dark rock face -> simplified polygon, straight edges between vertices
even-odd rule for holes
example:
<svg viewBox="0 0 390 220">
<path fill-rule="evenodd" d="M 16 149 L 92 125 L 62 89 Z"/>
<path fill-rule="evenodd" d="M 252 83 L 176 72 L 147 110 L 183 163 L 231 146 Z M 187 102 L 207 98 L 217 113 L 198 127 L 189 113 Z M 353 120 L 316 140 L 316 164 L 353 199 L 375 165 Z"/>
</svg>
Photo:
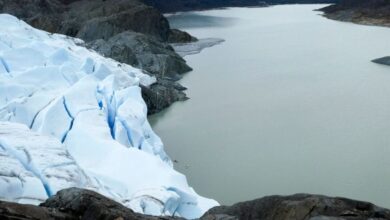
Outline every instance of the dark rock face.
<svg viewBox="0 0 390 220">
<path fill-rule="evenodd" d="M 283 220 L 287 219 L 302 220 L 320 220 L 365 219 L 390 219 L 390 210 L 380 208 L 370 203 L 351 200 L 343 198 L 334 198 L 316 195 L 298 194 L 297 195 L 287 196 L 272 196 L 247 202 L 239 203 L 228 207 L 222 206 L 211 209 L 202 219 L 216 220 L 218 219 L 261 220 Z"/>
<path fill-rule="evenodd" d="M 181 31 L 177 29 L 171 29 L 171 30 L 168 36 L 168 40 L 166 40 L 170 43 L 175 43 L 179 42 L 184 43 L 188 43 L 197 41 L 198 39 L 185 32 Z"/>
<path fill-rule="evenodd" d="M 199 220 L 364 220 L 368 219 L 375 220 L 383 220 L 390 219 L 390 210 L 384 209 L 376 206 L 370 203 L 352 200 L 344 198 L 333 198 L 324 196 L 303 194 L 288 196 L 271 196 L 251 201 L 239 203 L 232 206 L 222 206 L 211 209 Z M 60 191 L 54 196 L 39 206 L 25 205 L 6 202 L 0 202 L 0 219 L 9 220 L 119 220 L 153 220 L 164 219 L 166 220 L 181 219 L 176 217 L 157 217 L 144 215 L 136 213 L 120 204 L 94 192 L 88 190 L 75 188 L 71 188 Z"/>
<path fill-rule="evenodd" d="M 159 79 L 157 83 L 149 87 L 141 87 L 142 91 L 142 95 L 148 107 L 149 107 L 148 112 L 152 114 L 159 112 L 165 108 L 169 106 L 176 101 L 184 101 L 188 99 L 183 91 L 187 89 L 173 80 L 165 79 Z"/>
<path fill-rule="evenodd" d="M 23 205 L 19 204 L 0 201 L 0 219 L 5 220 L 71 220 L 75 219 L 74 216 L 56 210 L 52 210 L 47 208 L 30 205 Z"/>
<path fill-rule="evenodd" d="M 62 17 L 61 12 L 65 10 L 64 6 L 61 2 L 53 0 L 54 1 L 48 0 L 0 0 L 0 13 L 7 13 L 15 16 L 26 21 L 28 23 L 36 27 L 39 27 L 47 31 L 52 32 L 56 32 L 57 29 L 61 22 Z"/>
<path fill-rule="evenodd" d="M 146 5 L 136 0 L 75 0 L 71 1 L 59 0 L 0 0 L 0 9 L 2 13 L 8 13 L 26 21 L 37 28 L 52 32 L 64 34 L 74 37 L 78 37 L 86 41 L 101 39 L 107 39 L 119 33 L 130 30 L 148 35 L 165 42 L 168 38 L 170 31 L 169 23 L 165 17 L 156 9 Z"/>
<path fill-rule="evenodd" d="M 78 30 L 76 36 L 87 41 L 102 39 L 106 40 L 113 36 L 122 32 L 130 30 L 152 36 L 162 41 L 166 41 L 168 37 L 170 30 L 169 24 L 166 18 L 156 9 L 133 0 L 108 0 L 104 1 L 98 0 L 81 0 L 68 5 L 69 11 L 65 14 L 67 22 L 61 31 L 63 33 L 67 33 L 69 29 L 74 29 Z"/>
<path fill-rule="evenodd" d="M 178 91 L 175 80 L 180 79 L 179 75 L 192 70 L 180 56 L 174 52 L 173 48 L 167 43 L 178 42 L 188 42 L 197 41 L 194 37 L 182 31 L 170 29 L 168 21 L 159 11 L 136 0 L 0 0 L 0 12 L 14 15 L 24 20 L 37 28 L 51 32 L 64 34 L 82 39 L 87 42 L 86 46 L 90 47 L 105 56 L 147 71 L 150 74 L 156 76 L 158 82 L 150 88 L 144 90 L 149 94 L 143 94 L 145 98 L 154 97 L 149 100 L 145 100 L 148 105 L 149 114 L 157 112 L 177 101 L 186 99 L 183 89 Z M 159 81 L 164 77 L 164 82 Z"/>
<path fill-rule="evenodd" d="M 192 70 L 186 63 L 184 59 L 174 52 L 173 48 L 169 45 L 135 32 L 129 31 L 128 31 L 115 35 L 107 40 L 101 39 L 89 42 L 88 47 L 93 49 L 105 56 L 112 58 L 120 62 L 126 63 L 147 71 L 150 73 L 159 77 L 170 76 L 174 76 L 178 74 L 188 72 Z"/>
<path fill-rule="evenodd" d="M 372 60 L 372 62 L 379 64 L 387 65 L 390 66 L 390 56 L 385 56 L 387 57 L 384 57 Z"/>
<path fill-rule="evenodd" d="M 60 191 L 54 197 L 50 198 L 45 202 L 40 205 L 41 206 L 47 208 L 59 210 L 62 212 L 68 213 L 76 217 L 75 219 L 108 219 L 119 219 L 127 220 L 146 219 L 151 220 L 160 218 L 147 216 L 135 213 L 131 210 L 118 203 L 92 191 L 75 188 L 71 188 L 69 189 Z"/>
</svg>

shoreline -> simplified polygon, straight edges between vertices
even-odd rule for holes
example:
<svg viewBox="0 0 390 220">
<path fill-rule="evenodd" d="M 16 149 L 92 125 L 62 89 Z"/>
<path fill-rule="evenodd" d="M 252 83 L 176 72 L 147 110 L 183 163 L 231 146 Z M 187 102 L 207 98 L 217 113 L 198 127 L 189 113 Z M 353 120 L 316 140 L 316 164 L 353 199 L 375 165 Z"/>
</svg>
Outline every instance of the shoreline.
<svg viewBox="0 0 390 220">
<path fill-rule="evenodd" d="M 340 0 L 339 3 L 330 5 L 325 7 L 317 10 L 324 12 L 323 16 L 329 19 L 336 20 L 344 22 L 348 22 L 356 24 L 372 26 L 390 27 L 390 4 L 388 3 L 377 1 L 379 2 L 371 1 L 361 1 L 357 0 L 353 2 L 346 0 Z"/>
<path fill-rule="evenodd" d="M 179 158 L 180 163 L 181 162 L 185 162 L 185 160 Z M 224 36 L 222 35 L 212 35 L 215 36 Z M 195 70 L 196 68 L 196 66 L 192 66 L 194 67 Z M 163 114 L 161 117 L 165 117 Z M 318 17 L 321 19 L 324 19 L 320 17 Z M 204 76 L 203 79 L 205 79 Z M 191 87 L 192 86 L 188 87 L 191 88 Z M 170 117 L 169 119 L 171 119 Z M 215 196 L 214 198 L 216 198 Z M 323 6 L 322 5 L 322 7 L 323 7 Z M 265 9 L 264 8 L 264 10 L 265 10 Z M 321 12 L 321 14 L 322 14 L 322 13 Z M 326 19 L 325 18 L 325 20 L 326 20 Z M 331 22 L 331 21 L 330 20 L 330 22 Z M 202 33 L 203 33 L 203 32 L 202 31 Z M 200 58 L 200 55 L 199 56 Z M 373 58 L 374 58 L 374 57 L 373 56 Z M 167 119 L 167 121 L 168 121 L 168 120 Z M 236 201 L 237 201 L 237 200 L 236 199 Z"/>
<path fill-rule="evenodd" d="M 321 195 L 305 194 L 295 194 L 287 196 L 268 196 L 258 199 L 238 203 L 231 206 L 218 206 L 211 209 L 202 216 L 196 219 L 201 220 L 246 220 L 261 219 L 284 220 L 288 219 L 301 220 L 342 220 L 361 219 L 384 220 L 390 220 L 390 210 L 380 207 L 368 202 L 360 201 L 339 197 L 330 197 Z M 5 219 L 36 220 L 36 219 L 47 220 L 111 219 L 120 220 L 157 220 L 161 219 L 172 220 L 183 220 L 183 218 L 174 216 L 155 216 L 136 213 L 120 204 L 101 195 L 92 191 L 75 188 L 70 188 L 61 191 L 38 206 L 21 204 L 3 201 L 0 201 L 0 218 Z"/>
<path fill-rule="evenodd" d="M 342 22 L 346 22 L 355 24 L 359 25 L 372 26 L 379 27 L 390 28 L 390 21 L 386 21 L 385 19 L 378 19 L 367 16 L 357 18 L 351 17 L 347 17 L 352 13 L 344 11 L 340 11 L 342 12 L 331 13 L 327 14 L 329 13 L 324 12 L 323 17 L 333 20 Z"/>
<path fill-rule="evenodd" d="M 291 219 L 304 220 L 309 219 L 314 220 L 352 219 L 350 218 L 373 219 L 390 219 L 390 210 L 376 206 L 371 203 L 342 198 L 307 194 L 297 194 L 289 196 L 269 196 L 254 200 L 235 204 L 231 206 L 218 206 L 209 210 L 205 215 L 199 218 L 204 220 L 241 219 Z M 145 219 L 156 220 L 161 218 L 139 214 L 135 214 L 131 209 L 127 208 L 116 202 L 91 191 L 73 188 L 69 188 L 60 191 L 55 195 L 51 197 L 39 206 L 26 205 L 0 201 L 0 218 L 11 219 L 19 218 L 24 220 L 41 219 L 73 220 L 74 219 L 99 219 L 103 218 L 116 219 Z M 170 44 L 181 57 L 201 53 L 204 49 L 218 45 L 224 42 L 224 39 L 216 38 L 205 38 L 195 42 Z M 165 219 L 181 219 L 183 218 L 169 217 L 162 216 Z M 66 110 L 69 114 L 66 104 L 64 104 Z M 173 216 L 177 214 L 175 209 Z M 180 85 L 174 85 L 179 88 Z"/>
<path fill-rule="evenodd" d="M 225 40 L 221 38 L 204 38 L 202 39 L 197 40 L 199 41 L 188 43 L 177 43 L 171 44 L 171 45 L 174 49 L 176 53 L 183 57 L 190 55 L 198 54 L 202 52 L 204 49 L 216 46 L 224 42 L 225 42 Z"/>
</svg>

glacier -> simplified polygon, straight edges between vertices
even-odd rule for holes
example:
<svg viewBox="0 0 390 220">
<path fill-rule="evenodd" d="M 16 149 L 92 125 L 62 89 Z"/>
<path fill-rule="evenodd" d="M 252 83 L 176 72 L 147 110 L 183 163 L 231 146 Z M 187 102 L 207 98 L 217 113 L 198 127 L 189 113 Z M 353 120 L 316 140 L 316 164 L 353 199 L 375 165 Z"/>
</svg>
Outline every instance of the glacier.
<svg viewBox="0 0 390 220">
<path fill-rule="evenodd" d="M 180 216 L 189 219 L 197 218 L 210 208 L 218 205 L 217 201 L 199 196 L 188 184 L 185 176 L 174 170 L 170 159 L 165 152 L 162 141 L 153 131 L 147 119 L 147 108 L 141 95 L 140 85 L 149 86 L 155 82 L 155 78 L 136 68 L 101 56 L 95 52 L 84 47 L 82 40 L 38 30 L 11 15 L 1 14 L 0 21 L 0 199 L 15 202 L 37 204 L 53 195 L 59 190 L 70 187 L 77 187 L 91 189 L 119 202 L 139 213 L 154 215 Z"/>
</svg>

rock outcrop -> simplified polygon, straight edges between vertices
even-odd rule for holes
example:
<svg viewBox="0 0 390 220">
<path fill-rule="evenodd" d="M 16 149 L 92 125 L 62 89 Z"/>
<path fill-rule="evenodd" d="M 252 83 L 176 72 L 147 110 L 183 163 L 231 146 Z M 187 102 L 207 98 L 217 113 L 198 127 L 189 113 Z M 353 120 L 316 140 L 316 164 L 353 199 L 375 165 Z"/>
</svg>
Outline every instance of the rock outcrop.
<svg viewBox="0 0 390 220">
<path fill-rule="evenodd" d="M 376 206 L 370 203 L 352 200 L 344 198 L 335 198 L 317 195 L 300 194 L 289 196 L 271 196 L 251 201 L 239 203 L 232 206 L 222 206 L 213 208 L 201 218 L 209 220 L 228 219 L 251 220 L 255 219 L 268 220 L 284 220 L 288 219 L 301 220 L 329 220 L 358 219 L 390 219 L 390 210 L 384 209 Z"/>
<path fill-rule="evenodd" d="M 106 57 L 110 57 L 120 62 L 129 64 L 137 67 L 157 77 L 156 83 L 148 87 L 143 86 L 142 91 L 143 97 L 148 107 L 148 113 L 153 114 L 158 112 L 169 106 L 176 101 L 183 101 L 187 99 L 187 95 L 183 91 L 187 89 L 175 81 L 181 78 L 180 74 L 188 72 L 192 70 L 186 63 L 183 58 L 176 53 L 170 45 L 166 44 L 142 34 L 130 31 L 126 31 L 116 35 L 107 40 L 101 39 L 95 40 L 88 43 L 87 47 L 94 49 Z"/>
<path fill-rule="evenodd" d="M 45 220 L 136 220 L 140 219 L 149 220 L 165 219 L 167 220 L 172 218 L 167 217 L 162 218 L 138 214 L 118 203 L 92 191 L 75 188 L 69 188 L 71 189 L 61 191 L 55 196 L 49 199 L 38 207 L 38 206 L 15 204 L 17 203 L 0 202 L 0 219 L 9 220 L 38 220 L 36 219 Z"/>
<path fill-rule="evenodd" d="M 387 65 L 390 66 L 390 56 L 385 56 L 387 57 L 384 57 L 372 60 L 372 62 L 379 64 Z"/>
<path fill-rule="evenodd" d="M 202 217 L 201 220 L 285 220 L 289 219 L 298 220 L 361 220 L 365 219 L 378 220 L 390 219 L 390 210 L 384 209 L 376 206 L 370 203 L 352 200 L 344 198 L 333 198 L 324 196 L 303 194 L 288 196 L 271 196 L 251 201 L 239 203 L 232 206 L 222 206 L 213 208 Z M 34 220 L 38 219 L 45 220 L 91 220 L 89 219 L 108 220 L 151 220 L 166 219 L 164 220 L 182 219 L 175 217 L 157 217 L 138 214 L 116 202 L 109 199 L 92 191 L 75 188 L 72 188 L 60 191 L 53 197 L 47 200 L 39 206 L 25 205 L 6 202 L 0 202 L 0 219 L 9 220 Z"/>
<path fill-rule="evenodd" d="M 54 33 L 59 33 L 83 39 L 89 47 L 106 56 L 142 69 L 155 76 L 158 82 L 162 81 L 156 90 L 154 85 L 147 91 L 154 93 L 153 97 L 158 96 L 158 99 L 145 100 L 149 105 L 149 113 L 155 113 L 179 100 L 184 100 L 185 95 L 182 90 L 177 90 L 175 80 L 180 79 L 179 75 L 190 71 L 191 69 L 181 57 L 167 44 L 174 42 L 186 42 L 197 41 L 193 36 L 179 30 L 170 29 L 169 22 L 159 11 L 136 0 L 0 0 L 0 12 L 15 15 L 35 27 Z"/>
<path fill-rule="evenodd" d="M 161 78 L 163 77 L 180 78 L 179 74 L 187 72 L 192 70 L 178 54 L 174 52 L 173 48 L 169 45 L 148 37 L 146 35 L 130 31 L 126 31 L 112 37 L 107 40 L 101 39 L 90 41 L 86 46 L 95 50 L 107 57 L 109 57 L 119 62 L 130 64 Z"/>
<path fill-rule="evenodd" d="M 75 219 L 91 219 L 127 219 L 131 220 L 142 219 L 162 219 L 157 217 L 148 216 L 136 213 L 120 204 L 101 195 L 92 191 L 75 188 L 69 188 L 71 189 L 61 191 L 55 196 L 49 199 L 45 202 L 40 205 L 42 207 L 48 208 L 52 210 L 55 209 L 59 210 L 62 212 L 68 213 L 76 217 Z"/>
<path fill-rule="evenodd" d="M 386 0 L 340 0 L 338 3 L 321 9 L 320 10 L 324 12 L 324 16 L 331 19 L 350 22 L 368 25 L 374 25 L 385 26 L 390 27 L 390 1 Z"/>
</svg>

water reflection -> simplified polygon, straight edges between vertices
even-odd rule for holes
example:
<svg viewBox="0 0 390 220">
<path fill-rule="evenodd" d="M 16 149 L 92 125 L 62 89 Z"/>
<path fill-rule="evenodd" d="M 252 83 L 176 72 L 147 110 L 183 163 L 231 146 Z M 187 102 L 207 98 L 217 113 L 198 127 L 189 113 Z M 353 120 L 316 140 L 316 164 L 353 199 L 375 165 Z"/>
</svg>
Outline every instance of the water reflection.
<svg viewBox="0 0 390 220">
<path fill-rule="evenodd" d="M 168 16 L 171 26 L 179 29 L 184 28 L 186 29 L 212 27 L 227 27 L 233 25 L 238 20 L 237 18 L 229 17 L 214 16 L 208 15 L 201 15 L 203 14 L 188 12 L 190 13 L 181 13 L 170 15 L 168 15 Z"/>
</svg>

